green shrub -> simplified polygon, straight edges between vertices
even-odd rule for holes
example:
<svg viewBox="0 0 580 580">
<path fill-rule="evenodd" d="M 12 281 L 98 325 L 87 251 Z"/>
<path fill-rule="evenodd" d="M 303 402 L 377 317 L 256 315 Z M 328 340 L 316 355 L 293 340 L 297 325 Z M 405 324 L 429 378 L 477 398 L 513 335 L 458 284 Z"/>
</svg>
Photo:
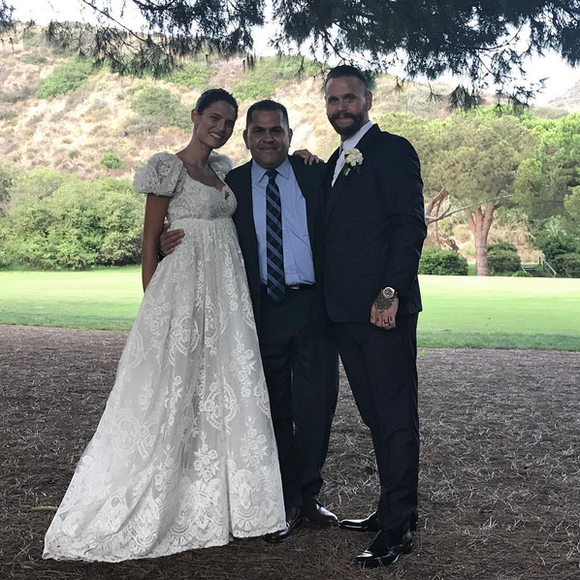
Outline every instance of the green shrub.
<svg viewBox="0 0 580 580">
<path fill-rule="evenodd" d="M 131 96 L 130 106 L 133 111 L 144 117 L 151 117 L 155 118 L 158 125 L 169 125 L 178 127 L 185 131 L 190 131 L 192 126 L 190 109 L 182 104 L 177 97 L 167 90 L 150 84 L 144 84 L 130 92 Z"/>
<path fill-rule="evenodd" d="M 496 242 L 488 245 L 488 253 L 498 250 L 503 250 L 512 252 L 517 254 L 518 252 L 516 246 L 510 243 L 506 242 Z"/>
<path fill-rule="evenodd" d="M 50 196 L 56 191 L 65 183 L 69 181 L 74 181 L 75 177 L 67 173 L 47 168 L 36 168 L 26 173 L 22 173 L 14 178 L 13 183 L 10 189 L 11 203 L 12 207 L 16 207 L 20 205 L 31 203 L 41 198 Z"/>
<path fill-rule="evenodd" d="M 0 217 L 7 216 L 12 196 L 12 191 L 16 177 L 16 171 L 14 167 L 0 165 Z"/>
<path fill-rule="evenodd" d="M 571 236 L 563 232 L 555 234 L 547 234 L 536 236 L 535 242 L 545 255 L 548 262 L 553 266 L 553 263 L 555 263 L 556 257 L 562 254 L 577 253 L 580 248 L 578 242 Z"/>
<path fill-rule="evenodd" d="M 11 266 L 12 265 L 10 256 L 8 252 L 1 241 L 0 239 L 0 270 L 5 269 Z"/>
<path fill-rule="evenodd" d="M 34 86 L 27 85 L 18 87 L 17 87 L 10 91 L 0 91 L 0 102 L 15 103 L 27 100 L 33 97 L 35 93 L 35 89 Z"/>
<path fill-rule="evenodd" d="M 47 60 L 46 57 L 38 55 L 30 55 L 26 57 L 25 57 L 23 61 L 26 64 L 34 65 L 39 66 L 46 64 Z"/>
<path fill-rule="evenodd" d="M 232 93 L 237 100 L 244 101 L 254 101 L 264 99 L 270 99 L 274 96 L 275 90 L 275 86 L 269 80 L 257 78 L 251 78 L 243 82 L 236 84 L 232 89 Z"/>
<path fill-rule="evenodd" d="M 533 276 L 529 273 L 523 270 L 518 270 L 512 274 L 512 277 L 531 277 Z"/>
<path fill-rule="evenodd" d="M 487 256 L 488 264 L 488 270 L 491 275 L 499 275 L 507 273 L 514 273 L 521 269 L 521 260 L 517 252 L 517 249 L 513 245 L 505 243 L 499 243 L 497 244 L 493 244 L 488 247 L 488 252 Z"/>
<path fill-rule="evenodd" d="M 14 111 L 10 110 L 2 110 L 4 111 L 0 111 L 0 120 L 4 121 L 8 121 L 12 120 L 18 116 L 18 115 L 19 114 Z"/>
<path fill-rule="evenodd" d="M 419 274 L 436 275 L 461 275 L 463 276 L 468 274 L 468 267 L 467 260 L 458 253 L 450 250 L 445 250 L 439 247 L 429 247 L 423 250 L 419 266 Z"/>
<path fill-rule="evenodd" d="M 158 130 L 162 123 L 165 124 L 166 118 L 159 116 L 144 116 L 136 115 L 127 119 L 123 127 L 123 132 L 124 136 L 138 136 L 150 134 L 155 134 Z"/>
<path fill-rule="evenodd" d="M 93 73 L 92 65 L 89 60 L 78 57 L 69 59 L 62 65 L 56 68 L 51 74 L 40 81 L 36 91 L 36 97 L 40 99 L 59 94 L 66 94 L 79 88 Z"/>
<path fill-rule="evenodd" d="M 121 169 L 124 167 L 124 163 L 112 149 L 107 149 L 104 153 L 101 159 L 101 164 L 110 169 Z"/>
<path fill-rule="evenodd" d="M 256 63 L 254 67 L 246 71 L 244 75 L 245 80 L 237 84 L 232 88 L 232 92 L 237 99 L 245 101 L 254 101 L 258 99 L 265 99 L 272 98 L 275 93 L 276 87 L 285 82 L 300 80 L 304 76 L 313 76 L 321 72 L 321 64 L 304 57 L 282 55 L 274 57 L 260 58 Z"/>
<path fill-rule="evenodd" d="M 135 195 L 128 181 L 102 178 L 94 182 L 86 182 L 75 178 L 67 181 L 51 195 L 36 199 L 15 208 L 4 222 L 3 235 L 6 251 L 15 265 L 39 269 L 84 269 L 96 265 L 123 265 L 137 263 L 139 259 L 144 197 Z"/>
<path fill-rule="evenodd" d="M 195 61 L 190 61 L 174 72 L 169 76 L 167 80 L 173 83 L 180 84 L 191 89 L 197 89 L 203 91 L 210 87 L 209 82 L 213 72 L 211 68 L 203 62 Z"/>
<path fill-rule="evenodd" d="M 558 274 L 573 278 L 580 278 L 580 253 L 567 253 L 557 255 L 554 261 L 554 267 Z"/>
<path fill-rule="evenodd" d="M 80 154 L 78 150 L 74 149 L 72 150 L 70 150 L 68 154 L 69 158 L 73 159 L 77 158 Z"/>
</svg>

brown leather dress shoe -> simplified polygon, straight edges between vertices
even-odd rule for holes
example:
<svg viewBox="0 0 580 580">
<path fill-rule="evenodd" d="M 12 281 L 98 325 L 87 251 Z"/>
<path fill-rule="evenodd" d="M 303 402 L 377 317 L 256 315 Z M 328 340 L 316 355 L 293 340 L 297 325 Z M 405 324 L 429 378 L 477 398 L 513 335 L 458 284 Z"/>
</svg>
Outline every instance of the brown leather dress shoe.
<svg viewBox="0 0 580 580">
<path fill-rule="evenodd" d="M 286 508 L 286 527 L 281 530 L 265 536 L 265 540 L 270 543 L 280 543 L 290 538 L 294 531 L 302 522 L 301 508 L 297 506 Z"/>
<path fill-rule="evenodd" d="M 326 527 L 337 526 L 338 524 L 338 520 L 337 516 L 318 502 L 315 500 L 303 505 L 301 509 L 301 514 L 307 522 L 314 525 Z"/>
</svg>

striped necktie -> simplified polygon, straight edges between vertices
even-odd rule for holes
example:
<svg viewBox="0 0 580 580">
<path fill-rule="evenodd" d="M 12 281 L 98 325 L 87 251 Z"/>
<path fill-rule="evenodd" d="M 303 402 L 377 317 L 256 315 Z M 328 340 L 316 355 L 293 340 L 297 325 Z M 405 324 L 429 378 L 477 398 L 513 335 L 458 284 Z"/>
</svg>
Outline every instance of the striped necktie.
<svg viewBox="0 0 580 580">
<path fill-rule="evenodd" d="M 276 183 L 277 169 L 271 169 L 266 172 L 269 179 L 266 190 L 266 231 L 267 279 L 267 293 L 275 302 L 279 303 L 284 299 L 286 290 L 285 283 L 283 256 L 282 229 L 282 223 L 280 193 Z"/>
</svg>

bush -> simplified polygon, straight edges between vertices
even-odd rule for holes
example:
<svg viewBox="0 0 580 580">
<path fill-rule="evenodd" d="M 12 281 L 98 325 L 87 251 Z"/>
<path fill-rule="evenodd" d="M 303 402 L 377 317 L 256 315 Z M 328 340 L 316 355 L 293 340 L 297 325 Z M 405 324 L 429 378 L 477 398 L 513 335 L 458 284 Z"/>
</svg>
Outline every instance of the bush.
<svg viewBox="0 0 580 580">
<path fill-rule="evenodd" d="M 169 76 L 167 80 L 173 83 L 180 84 L 191 89 L 197 89 L 203 91 L 210 87 L 209 82 L 213 71 L 209 66 L 201 62 L 195 61 L 191 61 L 186 63 L 183 67 L 175 71 Z"/>
<path fill-rule="evenodd" d="M 271 99 L 275 92 L 275 86 L 268 80 L 256 78 L 252 78 L 237 84 L 232 89 L 232 93 L 237 100 L 244 101 L 254 101 L 264 99 Z"/>
<path fill-rule="evenodd" d="M 128 181 L 102 178 L 94 182 L 85 182 L 76 178 L 66 182 L 50 196 L 46 196 L 16 207 L 4 222 L 3 234 L 6 249 L 14 264 L 37 269 L 85 269 L 95 265 L 123 265 L 137 263 L 139 259 L 144 197 L 135 195 Z"/>
<path fill-rule="evenodd" d="M 15 103 L 27 100 L 33 97 L 35 93 L 35 89 L 34 86 L 26 85 L 24 86 L 17 87 L 10 91 L 0 91 L 0 102 Z"/>
<path fill-rule="evenodd" d="M 501 242 L 500 243 L 492 244 L 488 247 L 488 252 L 487 256 L 489 273 L 492 275 L 498 275 L 517 272 L 521 269 L 521 260 L 517 252 L 517 249 L 512 244 Z"/>
<path fill-rule="evenodd" d="M 104 153 L 101 159 L 101 164 L 110 169 L 121 169 L 124 167 L 124 163 L 112 149 L 107 149 Z"/>
<path fill-rule="evenodd" d="M 18 115 L 19 114 L 14 111 L 10 110 L 2 110 L 4 111 L 0 111 L 0 120 L 3 121 L 10 121 L 17 117 Z"/>
<path fill-rule="evenodd" d="M 147 116 L 142 116 L 136 115 L 127 119 L 123 127 L 123 132 L 124 136 L 138 136 L 156 133 L 160 126 L 160 121 L 165 121 L 165 117 Z"/>
<path fill-rule="evenodd" d="M 191 113 L 190 109 L 182 104 L 177 97 L 167 90 L 153 85 L 145 84 L 131 91 L 131 98 L 130 105 L 132 110 L 143 117 L 155 117 L 157 125 L 169 125 L 178 127 L 186 132 L 192 130 Z"/>
<path fill-rule="evenodd" d="M 559 254 L 554 261 L 554 267 L 558 274 L 573 278 L 580 278 L 580 253 L 568 253 L 564 254 Z"/>
<path fill-rule="evenodd" d="M 47 98 L 54 95 L 69 93 L 79 88 L 93 73 L 93 69 L 89 60 L 78 57 L 69 59 L 62 65 L 56 68 L 51 74 L 40 81 L 36 91 L 36 96 L 38 99 Z"/>
<path fill-rule="evenodd" d="M 253 101 L 260 99 L 272 98 L 278 85 L 283 82 L 300 80 L 304 75 L 313 76 L 321 72 L 321 65 L 309 59 L 299 56 L 294 56 L 280 55 L 282 56 L 262 58 L 257 61 L 254 68 L 245 71 L 245 80 L 237 84 L 232 88 L 232 92 L 236 98 L 245 101 Z"/>
<path fill-rule="evenodd" d="M 39 66 L 46 64 L 47 60 L 46 57 L 38 55 L 30 55 L 26 57 L 25 57 L 23 63 L 28 64 Z"/>
<path fill-rule="evenodd" d="M 0 218 L 0 270 L 8 268 L 11 264 L 11 257 L 5 246 L 3 233 L 4 227 L 3 227 L 7 220 Z"/>
<path fill-rule="evenodd" d="M 50 196 L 68 181 L 75 181 L 75 177 L 69 174 L 52 169 L 42 168 L 37 168 L 28 172 L 15 177 L 11 186 L 10 191 L 11 205 L 13 208 L 18 206 L 31 203 L 41 198 Z"/>
<path fill-rule="evenodd" d="M 419 266 L 419 274 L 436 275 L 467 275 L 468 271 L 468 267 L 467 260 L 456 252 L 449 250 L 445 250 L 439 247 L 429 247 L 423 250 Z"/>
<path fill-rule="evenodd" d="M 531 274 L 523 270 L 518 270 L 512 274 L 512 277 L 533 277 Z"/>
<path fill-rule="evenodd" d="M 553 266 L 558 256 L 563 254 L 576 253 L 580 250 L 578 242 L 571 236 L 563 232 L 556 234 L 547 234 L 537 236 L 535 242 L 544 254 L 546 256 L 546 260 Z"/>
<path fill-rule="evenodd" d="M 517 254 L 518 252 L 516 246 L 510 243 L 506 242 L 497 242 L 488 245 L 488 253 L 498 250 L 503 250 L 512 252 Z"/>
</svg>

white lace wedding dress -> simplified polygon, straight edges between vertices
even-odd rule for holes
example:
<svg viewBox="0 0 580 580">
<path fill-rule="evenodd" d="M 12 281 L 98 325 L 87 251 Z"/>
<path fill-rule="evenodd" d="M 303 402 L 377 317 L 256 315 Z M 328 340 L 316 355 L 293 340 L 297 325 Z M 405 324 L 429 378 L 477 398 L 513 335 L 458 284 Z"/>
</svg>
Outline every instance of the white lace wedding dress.
<svg viewBox="0 0 580 580">
<path fill-rule="evenodd" d="M 45 537 L 44 558 L 115 562 L 130 559 L 159 557 L 191 549 L 227 544 L 231 537 L 259 536 L 284 528 L 285 514 L 274 433 L 243 262 L 231 216 L 236 208 L 235 196 L 227 186 L 221 191 L 191 179 L 177 155 L 158 153 L 137 173 L 134 184 L 137 192 L 171 196 L 168 212 L 172 227 L 186 230 L 181 245 L 160 263 L 148 287 L 118 366 L 116 381 L 95 434 L 81 458 L 65 495 Z M 231 166 L 228 159 L 213 153 L 209 163 L 222 180 Z"/>
</svg>

